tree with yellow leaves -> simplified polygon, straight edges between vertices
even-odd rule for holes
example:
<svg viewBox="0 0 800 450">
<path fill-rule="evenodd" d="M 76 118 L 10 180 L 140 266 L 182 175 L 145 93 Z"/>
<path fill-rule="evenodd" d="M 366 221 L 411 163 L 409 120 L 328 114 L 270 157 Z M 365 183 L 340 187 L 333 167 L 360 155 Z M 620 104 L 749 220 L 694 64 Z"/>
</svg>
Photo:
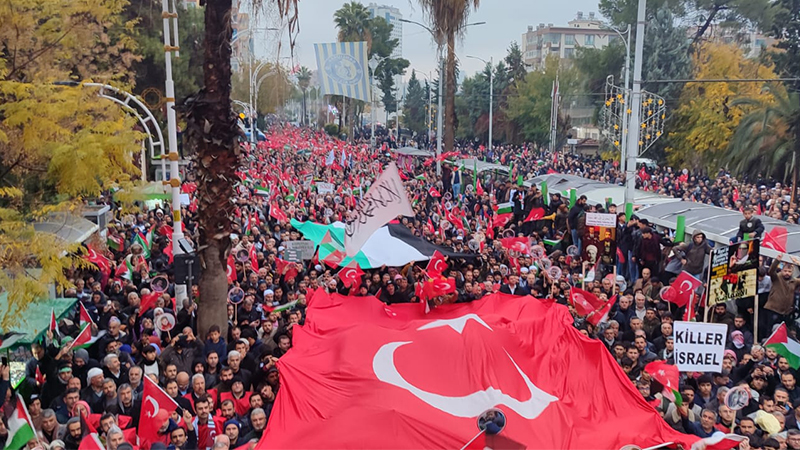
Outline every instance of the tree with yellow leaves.
<svg viewBox="0 0 800 450">
<path fill-rule="evenodd" d="M 30 222 L 55 211 L 70 210 L 77 214 L 84 199 L 98 196 L 104 191 L 131 181 L 136 170 L 132 163 L 132 153 L 140 151 L 140 135 L 134 129 L 134 121 L 118 106 L 97 96 L 96 92 L 79 87 L 57 86 L 54 82 L 92 80 L 127 88 L 132 79 L 129 67 L 136 58 L 131 32 L 135 23 L 123 21 L 120 15 L 128 4 L 126 0 L 4 0 L 0 5 L 0 288 L 9 292 L 9 302 L 24 302 L 43 295 L 51 283 L 67 284 L 63 269 L 81 263 L 77 244 L 59 241 L 55 236 L 35 232 Z"/>
<path fill-rule="evenodd" d="M 679 105 L 675 111 L 674 130 L 669 133 L 669 142 L 667 153 L 670 164 L 676 167 L 702 167 L 715 172 L 728 149 L 730 141 L 740 122 L 753 106 L 736 102 L 738 98 L 746 97 L 760 102 L 767 101 L 773 96 L 761 83 L 742 83 L 710 82 L 708 83 L 687 83 L 681 93 Z M 777 78 L 772 67 L 766 66 L 756 59 L 745 58 L 741 50 L 735 45 L 715 43 L 705 43 L 697 48 L 693 57 L 693 79 L 722 79 Z"/>
</svg>

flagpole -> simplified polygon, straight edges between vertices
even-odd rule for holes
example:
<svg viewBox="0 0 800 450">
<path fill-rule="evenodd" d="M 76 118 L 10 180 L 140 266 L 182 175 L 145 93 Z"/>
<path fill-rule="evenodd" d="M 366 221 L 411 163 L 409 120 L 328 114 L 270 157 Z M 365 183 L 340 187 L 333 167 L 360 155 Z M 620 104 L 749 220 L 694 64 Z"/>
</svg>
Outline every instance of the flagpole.
<svg viewBox="0 0 800 450">
<path fill-rule="evenodd" d="M 468 448 L 470 445 L 471 444 L 482 435 L 484 434 L 486 430 L 484 430 L 486 429 L 482 430 L 466 443 L 460 450 L 464 450 Z"/>
<path fill-rule="evenodd" d="M 712 264 L 714 260 L 714 255 L 717 251 L 716 249 L 712 249 L 709 255 L 709 264 L 707 274 L 705 291 L 706 297 L 706 302 L 704 314 L 704 322 L 708 322 L 708 312 L 710 304 L 710 296 L 711 298 L 710 291 L 711 287 L 710 284 L 711 272 Z"/>
</svg>

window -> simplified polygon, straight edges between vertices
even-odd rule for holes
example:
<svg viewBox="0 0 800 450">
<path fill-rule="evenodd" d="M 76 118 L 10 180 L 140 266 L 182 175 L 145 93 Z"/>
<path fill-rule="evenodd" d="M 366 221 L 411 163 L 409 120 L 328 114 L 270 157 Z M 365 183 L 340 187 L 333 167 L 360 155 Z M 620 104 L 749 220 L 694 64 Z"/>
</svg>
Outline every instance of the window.
<svg viewBox="0 0 800 450">
<path fill-rule="evenodd" d="M 595 36 L 593 35 L 586 35 L 584 38 L 584 42 L 585 46 L 594 46 L 595 44 Z"/>
<path fill-rule="evenodd" d="M 565 37 L 565 45 L 575 45 L 575 35 L 573 34 L 565 34 L 564 39 Z"/>
<path fill-rule="evenodd" d="M 549 34 L 545 34 L 543 41 L 544 45 L 552 44 L 559 45 L 561 40 L 561 34 L 559 33 L 547 33 Z"/>
<path fill-rule="evenodd" d="M 565 48 L 564 51 L 564 58 L 570 59 L 574 57 L 574 53 L 575 49 L 573 48 Z"/>
</svg>

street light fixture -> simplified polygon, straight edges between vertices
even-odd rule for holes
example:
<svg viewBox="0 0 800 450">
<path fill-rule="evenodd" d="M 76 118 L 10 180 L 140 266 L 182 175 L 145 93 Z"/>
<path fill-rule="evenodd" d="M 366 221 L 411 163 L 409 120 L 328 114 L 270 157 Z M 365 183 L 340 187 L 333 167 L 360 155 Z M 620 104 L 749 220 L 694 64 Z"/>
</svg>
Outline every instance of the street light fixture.
<svg viewBox="0 0 800 450">
<path fill-rule="evenodd" d="M 437 45 L 437 65 L 439 68 L 438 105 L 437 112 L 437 128 L 436 165 L 437 175 L 441 175 L 441 163 L 440 159 L 442 148 L 442 131 L 443 127 L 442 118 L 442 100 L 443 96 L 442 87 L 444 80 L 444 59 L 442 58 L 443 36 L 435 32 L 427 26 L 419 22 L 400 18 L 399 22 L 414 24 L 419 26 L 428 31 Z M 486 24 L 485 20 L 464 25 L 462 28 L 473 26 Z"/>
<path fill-rule="evenodd" d="M 623 110 L 621 150 L 620 169 L 625 172 L 627 163 L 626 159 L 629 123 L 629 117 L 627 110 L 629 105 L 630 95 L 630 41 L 631 25 L 629 24 L 624 32 L 618 29 L 610 26 L 603 27 L 602 29 L 613 31 L 618 35 L 623 42 L 626 48 L 625 72 L 624 83 L 624 96 L 625 106 Z M 625 32 L 626 36 L 622 36 Z"/>
<path fill-rule="evenodd" d="M 494 70 L 493 65 L 493 57 L 491 57 L 489 62 L 479 57 L 467 55 L 467 57 L 479 60 L 489 65 L 490 71 L 490 91 L 489 114 L 489 142 L 488 149 L 491 153 L 493 142 L 493 74 Z"/>
</svg>

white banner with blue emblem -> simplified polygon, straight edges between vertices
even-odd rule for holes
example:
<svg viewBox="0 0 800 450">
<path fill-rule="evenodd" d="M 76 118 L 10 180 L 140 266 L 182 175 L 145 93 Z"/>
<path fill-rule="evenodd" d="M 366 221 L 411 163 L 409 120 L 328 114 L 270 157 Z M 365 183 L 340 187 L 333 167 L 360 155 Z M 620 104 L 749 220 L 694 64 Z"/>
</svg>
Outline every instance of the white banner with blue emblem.
<svg viewBox="0 0 800 450">
<path fill-rule="evenodd" d="M 323 95 L 339 95 L 369 102 L 371 98 L 368 67 L 367 50 L 367 42 L 349 42 L 318 44 L 314 44 L 318 68 L 318 72 Z"/>
</svg>

